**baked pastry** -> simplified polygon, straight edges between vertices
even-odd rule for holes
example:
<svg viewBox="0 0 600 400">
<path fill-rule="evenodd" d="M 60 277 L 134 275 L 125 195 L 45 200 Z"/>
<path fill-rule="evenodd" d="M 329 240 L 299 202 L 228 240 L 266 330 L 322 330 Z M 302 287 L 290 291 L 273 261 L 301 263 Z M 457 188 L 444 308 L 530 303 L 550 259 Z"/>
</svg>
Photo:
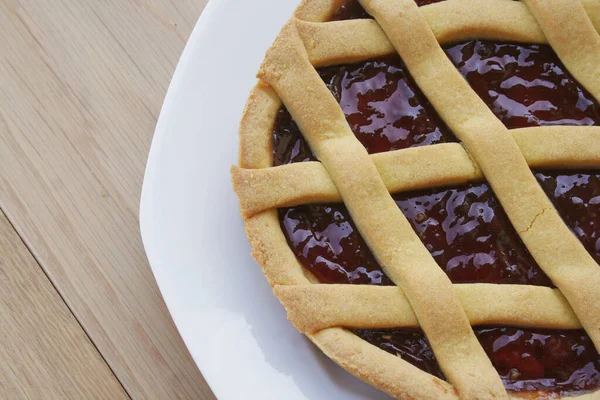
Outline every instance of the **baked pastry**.
<svg viewBox="0 0 600 400">
<path fill-rule="evenodd" d="M 304 0 L 271 47 L 258 74 L 259 82 L 250 96 L 240 127 L 240 166 L 231 170 L 253 253 L 293 323 L 327 355 L 357 377 L 397 398 L 431 399 L 554 398 L 559 397 L 600 398 L 600 150 L 600 2 L 596 0 L 359 0 Z"/>
</svg>

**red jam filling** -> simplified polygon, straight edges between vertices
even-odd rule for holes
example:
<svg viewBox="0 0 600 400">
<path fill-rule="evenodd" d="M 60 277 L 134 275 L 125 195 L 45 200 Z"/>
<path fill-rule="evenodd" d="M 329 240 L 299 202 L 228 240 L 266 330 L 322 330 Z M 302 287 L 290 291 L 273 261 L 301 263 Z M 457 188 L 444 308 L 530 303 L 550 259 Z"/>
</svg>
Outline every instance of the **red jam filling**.
<svg viewBox="0 0 600 400">
<path fill-rule="evenodd" d="M 572 171 L 553 172 L 545 171 L 536 173 L 537 179 L 565 222 L 580 240 L 595 260 L 600 264 L 600 172 L 573 173 Z"/>
<path fill-rule="evenodd" d="M 545 125 L 600 125 L 600 109 L 594 98 L 570 75 L 549 46 L 537 45 L 517 45 L 506 43 L 494 43 L 483 41 L 470 41 L 464 43 L 456 44 L 445 48 L 446 53 L 475 91 L 505 125 L 508 129 Z"/>
<path fill-rule="evenodd" d="M 448 129 L 407 72 L 398 56 L 355 64 L 323 68 L 318 72 L 340 104 L 353 131 L 366 148 L 369 153 L 374 153 L 445 142 L 455 142 L 456 138 Z M 274 157 L 275 166 L 292 162 L 315 160 L 311 150 L 286 109 L 282 108 L 279 112 L 276 122 L 278 129 L 273 135 Z"/>
<path fill-rule="evenodd" d="M 490 358 L 509 391 L 541 391 L 572 394 L 598 389 L 600 377 L 600 358 L 594 348 L 592 341 L 584 332 L 579 330 L 568 331 L 562 330 L 522 329 L 508 328 L 475 328 L 475 333 L 485 351 Z M 419 368 L 440 378 L 445 379 L 426 339 L 422 332 L 402 330 L 355 330 L 354 334 L 394 355 L 398 355 Z"/>
<path fill-rule="evenodd" d="M 429 190 L 416 193 L 402 193 L 392 196 L 436 261 L 445 271 L 454 283 L 482 283 L 529 284 L 551 286 L 551 282 L 535 262 L 521 241 L 488 185 L 482 183 L 459 188 Z M 392 285 L 391 281 L 385 275 L 356 228 L 343 204 L 307 205 L 279 210 L 283 230 L 298 259 L 322 282 L 363 284 Z"/>
<path fill-rule="evenodd" d="M 521 241 L 488 185 L 482 183 L 455 188 L 443 188 L 394 195 L 394 199 L 436 261 L 454 283 L 478 283 L 525 284 L 552 286 L 551 282 L 535 262 Z M 536 45 L 496 44 L 483 41 L 470 41 L 449 46 L 445 49 L 450 59 L 492 111 L 510 128 L 547 125 L 600 125 L 600 106 L 570 75 L 549 47 Z M 355 64 L 324 68 L 318 72 L 340 104 L 354 133 L 370 153 L 374 153 L 456 140 L 416 85 L 397 56 Z M 541 391 L 571 394 L 598 389 L 600 385 L 600 356 L 583 330 L 565 331 L 510 328 L 479 328 L 474 331 L 509 391 Z M 294 253 L 301 263 L 323 283 L 393 285 L 372 255 L 343 204 L 293 206 L 279 210 L 282 229 Z M 536 172 L 537 179 L 567 224 L 595 259 L 600 261 L 600 172 Z M 425 336 L 419 331 L 395 330 L 354 330 L 358 336 L 436 376 L 443 377 Z M 282 107 L 277 117 L 273 133 L 274 163 L 278 165 L 316 159 L 288 112 Z M 334 17 L 337 20 L 369 17 L 355 0 L 342 5 Z M 416 1 L 420 6 L 438 1 Z"/>
</svg>

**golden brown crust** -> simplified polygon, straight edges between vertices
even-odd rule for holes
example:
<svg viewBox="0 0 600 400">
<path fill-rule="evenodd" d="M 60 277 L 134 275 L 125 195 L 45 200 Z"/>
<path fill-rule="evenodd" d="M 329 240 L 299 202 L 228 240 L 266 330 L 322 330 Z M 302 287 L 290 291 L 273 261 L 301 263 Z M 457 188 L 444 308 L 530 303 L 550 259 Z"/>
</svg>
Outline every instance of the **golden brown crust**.
<svg viewBox="0 0 600 400">
<path fill-rule="evenodd" d="M 446 382 L 424 372 L 398 357 L 383 351 L 373 351 L 375 347 L 351 333 L 341 328 L 329 328 L 307 336 L 327 355 L 333 360 L 354 375 L 396 398 L 401 399 L 429 399 L 433 400 L 458 399 L 454 388 Z"/>
<path fill-rule="evenodd" d="M 271 131 L 275 117 L 281 105 L 281 101 L 275 92 L 263 82 L 259 81 L 252 91 L 245 107 L 240 125 L 240 154 L 239 159 L 240 167 L 245 168 L 265 168 L 272 166 L 271 139 L 271 134 L 264 134 Z"/>
<path fill-rule="evenodd" d="M 338 327 L 369 329 L 396 328 L 418 328 L 419 323 L 408 301 L 402 292 L 393 287 L 358 285 L 342 285 L 313 284 L 309 285 L 295 285 L 275 286 L 274 291 L 286 309 L 289 319 L 300 332 L 311 333 L 327 328 Z M 454 287 L 469 319 L 471 325 L 493 325 L 546 328 L 551 329 L 580 329 L 581 325 L 565 298 L 557 289 L 527 285 L 458 284 Z"/>
<path fill-rule="evenodd" d="M 392 356 L 365 342 L 341 328 L 330 328 L 308 336 L 327 354 L 350 372 L 393 396 L 401 398 L 458 398 L 451 386 L 430 376 L 396 357 Z M 302 287 L 310 282 L 315 283 L 314 278 L 304 272 L 285 241 L 275 210 L 269 210 L 245 219 L 246 227 L 253 249 L 253 254 L 262 267 L 270 283 L 277 291 L 284 286 L 291 285 Z M 270 141 L 275 114 L 280 103 L 279 97 L 262 80 L 251 96 L 240 129 L 240 166 L 245 169 L 270 167 L 272 163 L 271 146 Z M 331 15 L 333 9 L 339 4 L 339 0 L 304 0 L 295 17 L 310 21 L 323 21 Z M 537 152 L 529 132 L 521 136 L 514 135 L 521 147 L 531 146 L 532 156 L 528 161 L 553 166 L 544 153 Z M 598 7 L 592 0 L 582 0 L 588 13 Z M 525 398 L 550 398 L 543 393 L 528 393 Z M 539 35 L 539 27 L 531 25 L 529 36 Z M 486 311 L 482 306 L 479 314 L 471 314 L 468 318 L 482 318 Z M 244 185 L 244 176 L 238 175 L 236 184 L 237 188 Z M 581 399 L 596 399 L 598 394 L 588 394 L 577 397 Z M 320 27 L 302 23 L 318 33 Z M 377 167 L 379 174 L 386 174 L 380 170 L 390 164 Z M 561 311 L 562 318 L 568 317 L 570 313 Z M 457 287 L 458 297 L 466 295 Z M 466 0 L 447 0 L 447 4 Z M 314 48 L 322 48 L 322 44 L 314 43 Z M 331 186 L 328 182 L 325 186 L 331 193 Z M 334 57 L 324 53 L 323 59 Z M 597 15 L 591 17 L 592 21 L 598 21 Z M 383 32 L 380 27 L 374 26 L 379 33 Z M 563 157 L 563 162 L 569 163 L 568 157 Z M 339 25 L 341 32 L 347 26 Z M 345 58 L 337 56 L 341 63 Z M 559 147 L 555 145 L 552 151 L 556 151 Z M 336 131 L 336 123 L 331 130 Z M 581 162 L 585 162 L 585 157 L 581 157 Z M 564 320 L 559 324 L 570 323 Z M 297 50 L 287 48 L 293 53 Z M 304 37 L 305 47 L 308 40 Z M 371 48 L 366 45 L 366 52 Z M 390 169 L 388 173 L 395 173 Z"/>
<path fill-rule="evenodd" d="M 256 215 L 245 220 L 245 224 L 246 232 L 252 246 L 252 255 L 257 262 L 261 265 L 264 273 L 271 285 L 309 284 L 309 282 L 296 258 L 290 250 L 284 235 L 280 227 L 276 209 L 272 209 Z"/>
<path fill-rule="evenodd" d="M 334 13 L 346 0 L 303 0 L 296 10 L 294 14 L 295 17 L 304 21 L 321 22 L 327 21 L 332 17 Z"/>
<path fill-rule="evenodd" d="M 242 214 L 247 217 L 271 208 L 286 207 L 302 204 L 340 202 L 341 198 L 334 183 L 323 165 L 318 162 L 304 162 L 257 170 L 232 167 L 232 175 L 235 189 L 239 197 Z M 473 162 L 461 145 L 457 143 L 447 143 L 374 154 L 370 156 L 374 163 L 386 187 L 390 193 L 463 184 L 482 180 L 483 176 L 477 164 Z M 552 168 L 557 169 L 580 168 L 591 168 L 600 169 L 600 127 L 584 127 L 551 126 L 510 130 L 530 168 Z"/>
</svg>

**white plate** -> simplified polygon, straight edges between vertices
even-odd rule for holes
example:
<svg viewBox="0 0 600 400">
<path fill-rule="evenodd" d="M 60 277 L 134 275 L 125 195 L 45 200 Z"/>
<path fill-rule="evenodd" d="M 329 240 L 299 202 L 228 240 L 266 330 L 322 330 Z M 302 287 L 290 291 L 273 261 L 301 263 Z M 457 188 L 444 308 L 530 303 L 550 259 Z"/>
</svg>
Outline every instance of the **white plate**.
<svg viewBox="0 0 600 400">
<path fill-rule="evenodd" d="M 192 356 L 219 399 L 383 399 L 388 397 L 356 379 L 334 364 L 293 328 L 271 290 L 259 267 L 250 256 L 250 248 L 244 232 L 237 201 L 230 182 L 229 167 L 237 162 L 238 126 L 242 110 L 265 52 L 286 20 L 290 17 L 300 0 L 212 0 L 205 9 L 185 49 L 166 97 L 153 140 L 143 186 L 140 215 L 142 237 L 153 272 L 175 322 Z"/>
</svg>

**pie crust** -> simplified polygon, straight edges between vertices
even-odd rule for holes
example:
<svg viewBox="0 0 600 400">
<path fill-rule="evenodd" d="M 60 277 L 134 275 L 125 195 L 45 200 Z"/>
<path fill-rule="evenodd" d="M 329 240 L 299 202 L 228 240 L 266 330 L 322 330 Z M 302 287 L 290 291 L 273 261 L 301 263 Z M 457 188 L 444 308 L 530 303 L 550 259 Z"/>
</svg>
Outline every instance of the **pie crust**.
<svg viewBox="0 0 600 400">
<path fill-rule="evenodd" d="M 600 68 L 589 68 L 600 63 L 600 3 L 596 0 L 450 0 L 417 8 L 413 0 L 360 0 L 361 5 L 376 19 L 326 22 L 343 0 L 304 0 L 269 50 L 258 75 L 259 81 L 249 98 L 240 127 L 240 166 L 231 169 L 253 254 L 297 329 L 307 335 L 324 353 L 354 375 L 396 398 L 440 399 L 553 398 L 557 395 L 537 392 L 508 393 L 472 331 L 471 325 L 507 325 L 559 329 L 583 328 L 600 350 L 600 267 L 564 223 L 530 171 L 530 167 L 575 168 L 600 168 L 600 127 L 536 127 L 508 131 L 476 94 L 441 50 L 440 44 L 469 39 L 549 43 L 572 74 L 596 99 L 600 100 Z M 534 286 L 478 284 L 453 285 L 422 244 L 389 193 L 479 181 L 486 177 L 523 242 L 558 289 Z M 361 61 L 398 52 L 419 87 L 460 141 L 369 155 L 352 133 L 339 106 L 313 67 Z M 297 261 L 281 230 L 276 208 L 301 204 L 343 201 L 373 252 L 396 287 L 385 287 L 319 284 Z M 439 379 L 357 337 L 343 328 L 386 328 L 422 327 L 448 382 Z M 320 162 L 306 162 L 273 167 L 271 140 L 273 124 L 283 100 Z M 600 393 L 581 394 L 578 399 L 599 399 Z"/>
</svg>

